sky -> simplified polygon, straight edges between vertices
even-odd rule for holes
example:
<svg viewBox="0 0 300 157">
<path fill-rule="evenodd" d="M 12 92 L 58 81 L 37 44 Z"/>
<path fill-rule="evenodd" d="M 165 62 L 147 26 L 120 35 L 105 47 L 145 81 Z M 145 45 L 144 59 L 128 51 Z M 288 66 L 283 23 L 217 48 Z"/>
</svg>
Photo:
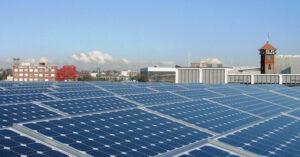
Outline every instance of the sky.
<svg viewBox="0 0 300 157">
<path fill-rule="evenodd" d="M 55 64 L 59 65 L 70 64 L 76 65 L 78 69 L 89 70 L 96 68 L 124 70 L 128 69 L 135 70 L 145 66 L 172 66 L 176 65 L 187 66 L 189 55 L 191 62 L 198 62 L 204 59 L 217 58 L 226 65 L 233 66 L 259 66 L 259 56 L 258 49 L 265 44 L 267 37 L 266 32 L 270 32 L 270 43 L 278 49 L 278 54 L 300 55 L 300 0 L 205 0 L 112 0 L 103 1 L 99 0 L 1 0 L 0 7 L 0 67 L 11 66 L 12 58 L 17 57 L 24 61 L 37 62 L 41 59 L 49 64 Z"/>
</svg>

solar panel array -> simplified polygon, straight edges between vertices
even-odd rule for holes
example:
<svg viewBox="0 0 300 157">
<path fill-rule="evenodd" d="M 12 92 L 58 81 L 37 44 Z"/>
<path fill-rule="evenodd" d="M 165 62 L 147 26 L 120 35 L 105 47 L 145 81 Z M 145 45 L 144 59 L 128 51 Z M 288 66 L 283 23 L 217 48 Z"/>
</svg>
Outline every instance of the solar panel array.
<svg viewBox="0 0 300 157">
<path fill-rule="evenodd" d="M 300 88 L 287 87 L 282 85 L 253 85 L 231 84 L 224 85 L 155 83 L 95 82 L 0 82 L 0 156 L 54 156 L 58 157 L 71 156 L 118 156 L 122 157 L 165 156 L 196 157 L 201 156 L 223 156 L 227 157 L 242 156 L 299 156 L 300 151 Z"/>
</svg>

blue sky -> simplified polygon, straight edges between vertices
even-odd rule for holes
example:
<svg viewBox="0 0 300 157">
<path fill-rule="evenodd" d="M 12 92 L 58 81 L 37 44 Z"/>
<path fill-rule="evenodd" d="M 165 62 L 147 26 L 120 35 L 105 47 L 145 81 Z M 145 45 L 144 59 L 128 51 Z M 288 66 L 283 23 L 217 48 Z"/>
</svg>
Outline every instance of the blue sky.
<svg viewBox="0 0 300 157">
<path fill-rule="evenodd" d="M 105 1 L 97 0 L 11 0 L 2 0 L 0 6 L 0 61 L 4 63 L 4 60 L 16 57 L 24 59 L 45 57 L 55 64 L 76 64 L 81 69 L 91 68 L 96 65 L 107 69 L 111 68 L 122 69 L 158 64 L 176 64 L 186 66 L 188 53 L 191 57 L 191 61 L 199 61 L 206 58 L 218 58 L 228 65 L 238 65 L 259 66 L 258 50 L 266 41 L 266 32 L 270 31 L 270 41 L 278 50 L 278 54 L 300 54 L 300 0 L 228 0 L 224 1 L 218 0 L 203 1 L 197 0 L 154 0 L 150 1 L 142 0 L 109 0 Z M 93 62 L 94 59 L 77 61 L 72 56 L 82 53 L 88 54 L 93 51 L 101 51 L 100 59 L 107 54 L 113 59 L 102 62 Z M 130 62 L 123 62 L 123 58 Z"/>
</svg>

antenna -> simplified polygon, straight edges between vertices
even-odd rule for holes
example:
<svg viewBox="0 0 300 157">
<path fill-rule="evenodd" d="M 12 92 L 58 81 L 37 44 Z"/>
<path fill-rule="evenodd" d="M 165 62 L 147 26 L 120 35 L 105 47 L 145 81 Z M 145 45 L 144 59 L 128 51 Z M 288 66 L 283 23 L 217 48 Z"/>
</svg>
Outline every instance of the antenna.
<svg viewBox="0 0 300 157">
<path fill-rule="evenodd" d="M 269 31 L 267 31 L 267 44 L 269 41 Z"/>
<path fill-rule="evenodd" d="M 187 65 L 188 63 L 187 67 L 188 67 L 192 66 L 190 64 L 190 53 L 188 53 L 187 56 L 187 62 L 188 60 Z"/>
</svg>

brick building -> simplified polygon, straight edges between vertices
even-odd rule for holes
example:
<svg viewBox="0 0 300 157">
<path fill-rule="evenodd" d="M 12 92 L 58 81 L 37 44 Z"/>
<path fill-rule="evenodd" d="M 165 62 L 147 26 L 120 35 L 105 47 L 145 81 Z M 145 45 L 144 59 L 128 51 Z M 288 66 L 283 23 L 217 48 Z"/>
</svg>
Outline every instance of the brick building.
<svg viewBox="0 0 300 157">
<path fill-rule="evenodd" d="M 23 64 L 13 66 L 13 81 L 22 81 L 26 82 L 27 81 L 42 82 L 55 81 L 56 79 L 57 66 L 47 65 L 44 64 L 46 63 L 41 63 L 38 65 L 32 65 L 29 63 L 21 63 Z"/>
</svg>

